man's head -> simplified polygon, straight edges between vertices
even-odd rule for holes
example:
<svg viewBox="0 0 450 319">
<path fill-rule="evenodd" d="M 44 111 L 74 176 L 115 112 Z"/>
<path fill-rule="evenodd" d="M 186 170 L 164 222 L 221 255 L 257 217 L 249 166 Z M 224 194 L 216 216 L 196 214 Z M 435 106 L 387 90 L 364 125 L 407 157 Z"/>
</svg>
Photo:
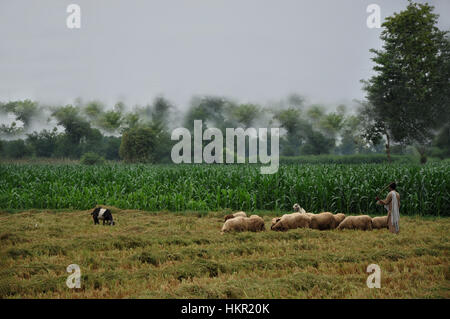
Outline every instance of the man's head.
<svg viewBox="0 0 450 319">
<path fill-rule="evenodd" d="M 393 182 L 389 185 L 390 190 L 396 190 L 396 184 L 397 183 Z"/>
</svg>

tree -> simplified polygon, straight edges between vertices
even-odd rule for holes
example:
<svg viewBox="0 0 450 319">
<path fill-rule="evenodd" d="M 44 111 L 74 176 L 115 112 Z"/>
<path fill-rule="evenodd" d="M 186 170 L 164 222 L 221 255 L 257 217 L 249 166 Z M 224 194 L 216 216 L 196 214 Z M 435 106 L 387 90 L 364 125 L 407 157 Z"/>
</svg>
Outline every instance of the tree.
<svg viewBox="0 0 450 319">
<path fill-rule="evenodd" d="M 450 157 L 450 124 L 447 125 L 443 127 L 443 128 L 435 138 L 432 145 L 433 145 L 433 150 L 432 154 L 435 156 L 442 158 Z"/>
<path fill-rule="evenodd" d="M 309 120 L 312 122 L 313 126 L 318 127 L 319 123 L 325 114 L 325 108 L 321 105 L 315 104 L 311 106 L 310 106 L 307 111 L 306 114 Z"/>
<path fill-rule="evenodd" d="M 30 155 L 30 150 L 22 139 L 18 139 L 16 140 L 8 141 L 4 141 L 3 144 L 3 151 L 4 157 L 9 158 L 17 159 L 25 157 Z"/>
<path fill-rule="evenodd" d="M 91 151 L 98 151 L 101 146 L 102 138 L 103 136 L 99 130 L 91 127 L 90 123 L 85 120 L 80 114 L 80 109 L 71 105 L 66 106 L 55 109 L 52 114 L 57 120 L 59 125 L 63 126 L 66 133 L 58 137 L 57 145 L 55 151 L 55 155 L 59 157 L 64 157 L 79 158 L 83 153 Z"/>
<path fill-rule="evenodd" d="M 358 117 L 354 115 L 350 115 L 345 118 L 342 125 L 341 135 L 342 139 L 341 138 L 341 143 L 338 147 L 338 151 L 340 154 L 347 155 L 354 154 L 357 150 L 362 148 L 364 143 L 362 139 L 358 136 L 358 132 L 360 127 L 360 121 Z"/>
<path fill-rule="evenodd" d="M 311 126 L 309 129 L 305 131 L 306 138 L 306 142 L 301 148 L 301 153 L 306 155 L 310 155 L 329 154 L 335 145 L 335 140 L 326 136 L 320 132 L 313 130 Z"/>
<path fill-rule="evenodd" d="M 128 162 L 155 162 L 154 151 L 157 146 L 156 139 L 157 141 L 157 135 L 153 129 L 149 127 L 136 127 L 128 130 L 123 133 L 119 153 L 121 158 Z"/>
<path fill-rule="evenodd" d="M 383 25 L 384 29 L 380 35 L 384 45 L 382 50 L 371 50 L 376 56 L 372 59 L 375 63 L 374 70 L 378 73 L 364 83 L 364 88 L 367 93 L 366 97 L 368 101 L 364 113 L 371 121 L 366 130 L 367 135 L 374 139 L 380 139 L 383 134 L 387 138 L 386 150 L 389 157 L 389 148 L 391 140 L 400 143 L 417 144 L 423 161 L 425 155 L 422 151 L 424 145 L 428 145 L 437 130 L 449 121 L 450 81 L 450 44 L 446 37 L 447 31 L 441 31 L 436 27 L 438 16 L 432 12 L 434 8 L 427 4 L 418 4 L 410 2 L 406 10 L 387 18 Z"/>
<path fill-rule="evenodd" d="M 35 156 L 40 157 L 52 157 L 55 150 L 58 137 L 58 134 L 55 127 L 52 131 L 48 131 L 44 129 L 44 130 L 38 133 L 36 131 L 30 134 L 27 134 L 27 138 L 26 142 L 29 144 L 32 151 Z"/>
<path fill-rule="evenodd" d="M 319 127 L 325 132 L 328 137 L 335 139 L 341 130 L 343 126 L 344 122 L 344 115 L 342 114 L 332 112 L 332 113 L 327 114 L 322 117 L 319 123 Z"/>
<path fill-rule="evenodd" d="M 169 101 L 162 97 L 157 97 L 154 102 L 153 104 L 151 116 L 152 122 L 156 125 L 166 129 L 168 125 L 171 111 L 174 107 Z"/>
<path fill-rule="evenodd" d="M 226 99 L 221 97 L 211 96 L 205 96 L 201 97 L 194 97 L 191 102 L 191 105 L 186 115 L 185 120 L 185 127 L 193 130 L 194 120 L 202 120 L 204 129 L 208 128 L 207 127 L 207 123 L 210 123 L 216 127 L 220 129 L 227 127 L 227 122 L 224 115 L 225 111 L 229 108 L 232 103 Z"/>
<path fill-rule="evenodd" d="M 139 114 L 135 111 L 136 112 L 126 113 L 123 117 L 122 122 L 122 126 L 123 126 L 121 130 L 124 131 L 128 129 L 136 127 L 139 125 L 140 125 L 140 119 Z"/>
<path fill-rule="evenodd" d="M 303 125 L 305 127 L 305 121 L 300 118 L 301 114 L 301 110 L 299 108 L 289 107 L 288 109 L 282 110 L 278 110 L 274 111 L 274 119 L 278 121 L 281 127 L 286 130 L 286 134 L 282 137 L 280 141 L 281 151 L 282 155 L 289 156 L 294 156 L 299 154 L 299 148 L 302 144 L 304 140 L 303 136 L 301 134 Z"/>
<path fill-rule="evenodd" d="M 100 115 L 97 121 L 98 127 L 99 127 L 103 130 L 109 133 L 115 133 L 119 129 L 121 125 L 123 120 L 122 117 L 122 113 L 120 110 L 116 111 L 115 110 L 111 110 L 105 112 Z"/>
<path fill-rule="evenodd" d="M 86 137 L 90 133 L 91 127 L 89 123 L 81 117 L 79 113 L 79 109 L 70 105 L 66 105 L 68 106 L 57 108 L 52 114 L 57 120 L 59 125 L 63 126 L 68 137 L 72 144 L 78 145 L 83 137 Z"/>
<path fill-rule="evenodd" d="M 94 122 L 98 120 L 98 119 L 104 111 L 104 106 L 101 102 L 97 101 L 93 101 L 91 102 L 90 102 L 84 107 L 83 112 L 88 118 L 90 120 Z"/>
<path fill-rule="evenodd" d="M 290 94 L 287 99 L 287 102 L 290 107 L 302 108 L 304 104 L 305 100 L 305 98 L 299 94 L 293 93 L 294 94 Z"/>
<path fill-rule="evenodd" d="M 237 122 L 237 124 L 241 125 L 245 128 L 251 127 L 255 120 L 257 120 L 261 114 L 261 111 L 259 106 L 254 104 L 241 104 L 230 107 L 231 118 Z"/>
<path fill-rule="evenodd" d="M 119 160 L 120 158 L 119 154 L 119 150 L 121 142 L 121 137 L 107 136 L 109 137 L 103 137 L 103 141 L 102 145 L 103 145 L 101 154 L 103 154 L 106 159 L 111 160 Z"/>
<path fill-rule="evenodd" d="M 23 122 L 25 129 L 29 126 L 33 117 L 39 113 L 39 107 L 37 102 L 34 102 L 28 99 L 22 101 L 15 101 L 9 102 L 5 104 L 0 105 L 0 112 L 5 113 L 14 113 L 16 121 L 20 121 Z"/>
<path fill-rule="evenodd" d="M 25 130 L 23 126 L 17 126 L 17 122 L 13 122 L 9 125 L 1 124 L 0 127 L 0 136 L 12 137 L 13 136 L 18 135 L 25 132 Z"/>
<path fill-rule="evenodd" d="M 391 162 L 390 135 L 387 130 L 386 125 L 382 118 L 376 111 L 374 107 L 369 102 L 365 101 L 357 101 L 360 105 L 358 108 L 358 118 L 361 124 L 362 129 L 361 136 L 366 141 L 374 146 L 379 145 L 384 141 L 383 138 L 386 138 L 385 150 L 387 155 L 388 161 Z"/>
</svg>

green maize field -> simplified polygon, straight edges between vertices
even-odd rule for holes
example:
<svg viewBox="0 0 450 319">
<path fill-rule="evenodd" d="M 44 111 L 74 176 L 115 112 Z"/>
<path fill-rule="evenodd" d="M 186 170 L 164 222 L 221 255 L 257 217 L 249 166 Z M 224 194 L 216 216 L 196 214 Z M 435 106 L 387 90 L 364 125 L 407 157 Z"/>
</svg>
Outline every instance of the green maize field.
<svg viewBox="0 0 450 319">
<path fill-rule="evenodd" d="M 291 211 L 293 203 L 298 203 L 308 211 L 314 212 L 327 211 L 351 214 L 384 214 L 383 208 L 375 204 L 375 198 L 383 187 L 394 179 L 402 198 L 401 215 L 419 215 L 450 216 L 450 165 L 446 163 L 431 163 L 426 165 L 406 164 L 359 164 L 355 165 L 321 164 L 281 165 L 277 174 L 261 176 L 258 165 L 143 165 L 107 164 L 99 166 L 86 166 L 75 164 L 0 164 L 0 208 L 12 210 L 19 209 L 89 209 L 98 204 L 115 206 L 124 209 L 136 209 L 150 211 L 168 210 L 173 211 L 208 211 L 226 209 L 252 211 Z M 386 196 L 386 190 L 379 197 Z"/>
</svg>

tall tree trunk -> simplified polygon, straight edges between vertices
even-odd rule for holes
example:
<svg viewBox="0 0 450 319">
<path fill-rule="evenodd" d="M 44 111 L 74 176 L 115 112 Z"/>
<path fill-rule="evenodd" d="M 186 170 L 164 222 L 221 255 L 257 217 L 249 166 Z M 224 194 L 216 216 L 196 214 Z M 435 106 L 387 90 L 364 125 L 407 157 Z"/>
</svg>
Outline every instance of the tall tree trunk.
<svg viewBox="0 0 450 319">
<path fill-rule="evenodd" d="M 390 137 L 388 133 L 386 133 L 385 132 L 387 141 L 385 145 L 387 157 L 388 158 L 388 162 L 391 163 L 392 159 L 391 161 L 390 148 Z"/>
</svg>

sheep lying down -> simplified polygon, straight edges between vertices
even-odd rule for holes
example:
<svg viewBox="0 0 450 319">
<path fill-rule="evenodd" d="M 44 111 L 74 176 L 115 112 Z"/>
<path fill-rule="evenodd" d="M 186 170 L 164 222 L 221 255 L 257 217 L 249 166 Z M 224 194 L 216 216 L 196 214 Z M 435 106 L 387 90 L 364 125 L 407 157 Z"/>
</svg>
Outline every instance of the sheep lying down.
<svg viewBox="0 0 450 319">
<path fill-rule="evenodd" d="M 338 224 L 334 214 L 328 212 L 324 212 L 315 215 L 311 217 L 311 219 L 310 228 L 315 229 L 322 230 L 335 229 L 337 224 Z"/>
<path fill-rule="evenodd" d="M 294 212 L 296 212 L 300 213 L 305 214 L 310 217 L 317 215 L 312 213 L 306 212 L 306 210 L 301 207 L 298 203 L 297 203 L 293 205 Z"/>
<path fill-rule="evenodd" d="M 311 218 L 311 228 L 314 229 L 322 230 L 335 229 L 346 217 L 344 213 L 333 214 L 330 212 L 321 212 L 323 213 L 315 214 L 307 213 Z"/>
<path fill-rule="evenodd" d="M 372 230 L 372 219 L 370 216 L 366 215 L 362 215 L 360 216 L 349 216 L 344 219 L 339 225 L 336 229 L 351 229 L 368 230 Z"/>
<path fill-rule="evenodd" d="M 336 223 L 336 227 L 338 227 L 341 222 L 346 218 L 345 214 L 341 213 L 340 213 L 333 215 L 335 219 Z"/>
<path fill-rule="evenodd" d="M 247 217 L 246 213 L 242 211 L 237 212 L 232 214 L 226 215 L 224 219 L 225 219 L 226 222 L 229 218 L 230 219 L 241 216 L 242 217 Z"/>
<path fill-rule="evenodd" d="M 280 218 L 276 218 L 272 219 L 272 222 L 271 229 L 275 231 L 285 231 L 290 229 L 303 228 L 309 228 L 311 219 L 310 217 L 303 213 L 294 213 L 290 214 L 286 214 L 284 215 Z"/>
<path fill-rule="evenodd" d="M 381 217 L 376 217 L 372 218 L 372 228 L 375 229 L 379 229 L 388 228 L 388 218 L 387 216 L 383 216 Z"/>
<path fill-rule="evenodd" d="M 345 214 L 339 214 L 333 215 L 332 213 L 326 212 L 318 214 L 309 213 L 303 212 L 305 213 L 298 213 L 286 214 L 281 217 L 273 218 L 272 221 L 271 229 L 277 231 L 285 231 L 289 229 L 304 228 L 309 228 L 321 230 L 332 229 L 336 228 L 345 218 Z"/>
<path fill-rule="evenodd" d="M 234 231 L 235 232 L 251 231 L 253 232 L 264 231 L 265 229 L 264 220 L 260 217 L 256 215 L 251 215 L 250 217 L 246 217 L 240 216 L 236 217 L 226 220 L 222 228 L 221 233 L 230 232 Z"/>
</svg>

